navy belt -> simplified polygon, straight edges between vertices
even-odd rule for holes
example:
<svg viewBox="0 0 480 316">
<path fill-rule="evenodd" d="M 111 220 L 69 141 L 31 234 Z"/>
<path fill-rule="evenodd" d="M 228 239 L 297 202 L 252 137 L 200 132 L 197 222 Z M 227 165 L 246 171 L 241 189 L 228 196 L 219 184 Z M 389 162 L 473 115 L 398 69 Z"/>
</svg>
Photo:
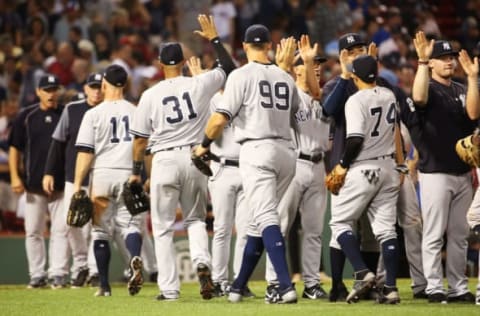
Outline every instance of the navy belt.
<svg viewBox="0 0 480 316">
<path fill-rule="evenodd" d="M 226 166 L 239 167 L 239 161 L 237 160 L 233 160 L 225 159 L 223 163 Z"/>
<path fill-rule="evenodd" d="M 375 157 L 358 160 L 353 161 L 355 162 L 365 161 L 370 160 L 379 160 L 390 159 L 394 159 L 395 157 L 395 153 L 390 153 L 392 154 L 383 155 Z"/>
<path fill-rule="evenodd" d="M 171 147 L 159 150 L 160 151 L 167 151 L 180 150 L 189 149 L 193 148 L 193 145 L 186 145 L 182 146 L 179 146 Z"/>
<path fill-rule="evenodd" d="M 323 153 L 321 153 L 313 155 L 308 155 L 301 152 L 300 153 L 298 157 L 300 159 L 313 162 L 314 163 L 319 163 L 323 158 Z"/>
</svg>

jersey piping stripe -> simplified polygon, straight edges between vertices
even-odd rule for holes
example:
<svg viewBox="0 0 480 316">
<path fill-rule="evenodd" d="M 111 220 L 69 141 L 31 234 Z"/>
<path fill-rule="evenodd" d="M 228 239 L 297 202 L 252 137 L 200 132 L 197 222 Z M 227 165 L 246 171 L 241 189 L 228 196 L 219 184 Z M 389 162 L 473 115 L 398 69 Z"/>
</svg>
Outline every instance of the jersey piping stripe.
<svg viewBox="0 0 480 316">
<path fill-rule="evenodd" d="M 149 138 L 150 136 L 151 135 L 147 134 L 136 131 L 130 129 L 130 134 L 144 138 Z"/>
<path fill-rule="evenodd" d="M 229 118 L 230 121 L 233 117 L 232 113 L 230 111 L 223 109 L 216 109 L 216 112 L 219 113 L 227 115 Z"/>
<path fill-rule="evenodd" d="M 76 142 L 75 147 L 86 147 L 94 149 L 95 148 L 94 145 L 83 143 L 77 143 Z"/>
<path fill-rule="evenodd" d="M 345 137 L 347 138 L 352 137 L 359 137 L 364 138 L 365 136 L 365 134 L 359 133 L 351 133 L 353 134 L 349 134 Z"/>
</svg>

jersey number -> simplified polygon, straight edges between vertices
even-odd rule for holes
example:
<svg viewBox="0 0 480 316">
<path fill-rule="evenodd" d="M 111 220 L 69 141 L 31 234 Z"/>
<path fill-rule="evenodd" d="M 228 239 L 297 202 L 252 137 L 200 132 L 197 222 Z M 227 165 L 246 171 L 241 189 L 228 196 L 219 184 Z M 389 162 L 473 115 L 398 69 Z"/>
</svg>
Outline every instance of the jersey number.
<svg viewBox="0 0 480 316">
<path fill-rule="evenodd" d="M 286 82 L 277 82 L 273 85 L 273 89 L 269 82 L 265 80 L 259 81 L 259 90 L 260 94 L 263 98 L 260 104 L 265 108 L 273 108 L 274 105 L 278 110 L 289 110 L 289 88 Z"/>
<path fill-rule="evenodd" d="M 378 130 L 380 123 L 380 122 L 382 115 L 382 107 L 376 107 L 370 109 L 370 114 L 373 116 L 377 116 L 377 120 L 373 130 L 371 133 L 371 137 L 376 137 L 380 135 L 379 131 Z M 385 118 L 388 124 L 393 124 L 395 121 L 395 105 L 396 104 L 392 103 L 389 108 Z"/>
<path fill-rule="evenodd" d="M 121 141 L 120 140 L 117 136 L 117 126 L 123 122 L 123 123 L 125 127 L 126 134 L 123 138 L 122 140 L 126 142 L 128 142 L 132 140 L 132 139 L 129 132 L 129 118 L 128 116 L 124 116 L 118 121 L 116 117 L 112 117 L 110 121 L 110 122 L 112 126 L 112 136 L 110 140 L 111 143 L 118 143 Z"/>
<path fill-rule="evenodd" d="M 165 105 L 171 104 L 172 106 L 173 111 L 175 111 L 176 115 L 177 116 L 170 117 L 172 116 L 166 117 L 166 121 L 171 124 L 173 124 L 178 123 L 182 121 L 184 117 L 183 113 L 180 107 L 180 103 L 179 99 L 175 96 L 170 96 L 163 99 L 162 103 Z M 188 92 L 186 92 L 182 95 L 182 99 L 186 102 L 188 109 L 188 121 L 197 117 L 197 114 L 194 109 L 193 106 L 190 96 Z"/>
</svg>

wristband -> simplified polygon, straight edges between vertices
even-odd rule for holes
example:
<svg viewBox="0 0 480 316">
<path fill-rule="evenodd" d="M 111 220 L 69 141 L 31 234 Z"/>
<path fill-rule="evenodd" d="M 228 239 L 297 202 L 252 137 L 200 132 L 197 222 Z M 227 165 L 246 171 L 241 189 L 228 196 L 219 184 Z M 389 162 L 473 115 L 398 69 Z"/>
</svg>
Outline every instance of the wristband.
<svg viewBox="0 0 480 316">
<path fill-rule="evenodd" d="M 141 161 L 133 161 L 133 166 L 132 171 L 133 175 L 140 175 L 142 170 L 143 164 L 143 162 Z"/>
<path fill-rule="evenodd" d="M 430 60 L 418 60 L 418 64 L 421 65 L 428 65 L 429 61 Z"/>
<path fill-rule="evenodd" d="M 211 43 L 215 44 L 219 44 L 220 43 L 220 39 L 218 36 L 214 38 L 211 40 Z"/>
<path fill-rule="evenodd" d="M 201 144 L 202 147 L 207 148 L 208 148 L 213 141 L 213 139 L 211 139 L 206 135 L 204 135 L 204 138 Z"/>
</svg>

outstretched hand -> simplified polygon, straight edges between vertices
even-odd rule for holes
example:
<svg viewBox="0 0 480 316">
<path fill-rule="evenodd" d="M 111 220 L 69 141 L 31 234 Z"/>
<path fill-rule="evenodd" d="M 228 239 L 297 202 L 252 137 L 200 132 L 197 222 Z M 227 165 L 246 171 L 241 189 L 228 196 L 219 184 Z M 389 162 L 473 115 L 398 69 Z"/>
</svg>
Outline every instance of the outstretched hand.
<svg viewBox="0 0 480 316">
<path fill-rule="evenodd" d="M 294 61 L 296 47 L 297 47 L 295 39 L 292 36 L 287 38 L 283 38 L 277 46 L 275 57 L 276 62 L 279 67 L 286 71 L 290 70 L 293 64 L 293 59 Z"/>
<path fill-rule="evenodd" d="M 299 41 L 298 40 L 298 45 L 299 53 L 302 59 L 305 64 L 309 63 L 313 63 L 315 57 L 317 56 L 318 52 L 318 45 L 319 44 L 315 43 L 312 48 L 310 41 L 310 39 L 308 35 L 302 35 Z"/>
<path fill-rule="evenodd" d="M 191 58 L 186 61 L 188 62 L 186 62 L 192 76 L 195 76 L 201 74 L 203 71 L 200 58 L 196 57 L 197 56 L 192 56 Z"/>
<path fill-rule="evenodd" d="M 427 61 L 430 57 L 432 53 L 434 44 L 434 40 L 433 39 L 429 41 L 427 40 L 426 36 L 423 31 L 418 31 L 420 32 L 417 32 L 413 41 L 419 60 L 423 61 Z"/>
<path fill-rule="evenodd" d="M 203 14 L 200 14 L 197 19 L 200 25 L 201 29 L 202 30 L 195 30 L 194 33 L 208 40 L 211 40 L 219 36 L 218 35 L 217 31 L 212 14 L 208 16 Z"/>
<path fill-rule="evenodd" d="M 476 79 L 478 76 L 479 70 L 478 57 L 474 57 L 473 62 L 472 60 L 468 54 L 466 50 L 460 50 L 458 59 L 464 71 L 468 77 L 472 77 Z"/>
</svg>

